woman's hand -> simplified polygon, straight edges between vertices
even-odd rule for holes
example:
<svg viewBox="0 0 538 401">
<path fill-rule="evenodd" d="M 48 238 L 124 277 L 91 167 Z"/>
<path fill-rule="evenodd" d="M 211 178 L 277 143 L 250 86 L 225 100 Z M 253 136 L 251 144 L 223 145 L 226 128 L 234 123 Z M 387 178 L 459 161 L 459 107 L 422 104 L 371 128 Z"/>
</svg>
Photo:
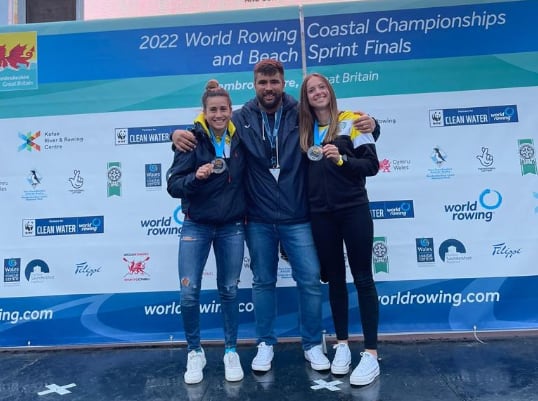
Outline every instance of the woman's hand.
<svg viewBox="0 0 538 401">
<path fill-rule="evenodd" d="M 205 164 L 200 166 L 197 170 L 195 176 L 198 180 L 206 180 L 211 175 L 213 171 L 213 167 L 212 163 L 207 163 Z"/>
<path fill-rule="evenodd" d="M 322 148 L 323 155 L 328 159 L 332 160 L 336 165 L 340 159 L 340 154 L 338 148 L 333 144 L 325 144 Z"/>
</svg>

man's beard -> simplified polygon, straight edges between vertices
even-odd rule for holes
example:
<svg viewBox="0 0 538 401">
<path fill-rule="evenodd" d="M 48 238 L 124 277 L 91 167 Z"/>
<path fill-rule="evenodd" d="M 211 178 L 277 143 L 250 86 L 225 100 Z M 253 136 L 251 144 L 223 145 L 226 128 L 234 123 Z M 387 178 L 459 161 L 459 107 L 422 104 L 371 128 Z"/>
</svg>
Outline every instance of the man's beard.
<svg viewBox="0 0 538 401">
<path fill-rule="evenodd" d="M 269 102 L 265 102 L 263 95 L 257 97 L 259 103 L 261 107 L 267 111 L 272 111 L 276 109 L 280 104 L 282 100 L 282 94 L 278 94 L 273 92 L 268 92 L 273 95 L 273 100 Z"/>
</svg>

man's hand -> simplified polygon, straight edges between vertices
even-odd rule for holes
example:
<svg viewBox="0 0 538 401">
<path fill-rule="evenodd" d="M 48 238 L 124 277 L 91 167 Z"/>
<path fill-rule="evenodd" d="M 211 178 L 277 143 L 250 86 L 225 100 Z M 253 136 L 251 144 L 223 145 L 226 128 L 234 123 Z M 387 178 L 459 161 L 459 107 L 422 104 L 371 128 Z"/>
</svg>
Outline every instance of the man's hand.
<svg viewBox="0 0 538 401">
<path fill-rule="evenodd" d="M 195 137 L 193 133 L 187 130 L 176 129 L 172 134 L 171 138 L 173 143 L 176 148 L 180 151 L 186 152 L 191 151 L 196 147 L 197 142 Z"/>
<path fill-rule="evenodd" d="M 364 133 L 372 133 L 374 130 L 376 126 L 375 120 L 372 117 L 365 113 L 361 111 L 356 111 L 355 113 L 360 115 L 360 117 L 353 121 L 354 128 Z"/>
</svg>

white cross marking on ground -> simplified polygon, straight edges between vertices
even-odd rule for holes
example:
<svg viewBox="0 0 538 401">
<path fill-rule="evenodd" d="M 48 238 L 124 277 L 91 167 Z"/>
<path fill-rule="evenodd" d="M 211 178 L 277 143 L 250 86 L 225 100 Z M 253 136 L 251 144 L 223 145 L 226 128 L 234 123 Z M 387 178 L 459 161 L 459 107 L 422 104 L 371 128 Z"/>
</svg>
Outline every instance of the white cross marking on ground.
<svg viewBox="0 0 538 401">
<path fill-rule="evenodd" d="M 56 393 L 62 395 L 68 394 L 72 392 L 66 389 L 77 386 L 74 382 L 70 384 L 62 386 L 59 386 L 55 384 L 46 385 L 46 386 L 49 390 L 42 391 L 37 393 L 39 396 L 44 395 L 52 393 Z"/>
<path fill-rule="evenodd" d="M 342 381 L 336 380 L 328 382 L 322 379 L 318 379 L 316 380 L 312 380 L 318 385 L 311 386 L 311 389 L 316 390 L 323 389 L 323 388 L 327 389 L 331 391 L 340 391 L 341 389 L 337 387 L 336 386 L 343 383 Z"/>
</svg>

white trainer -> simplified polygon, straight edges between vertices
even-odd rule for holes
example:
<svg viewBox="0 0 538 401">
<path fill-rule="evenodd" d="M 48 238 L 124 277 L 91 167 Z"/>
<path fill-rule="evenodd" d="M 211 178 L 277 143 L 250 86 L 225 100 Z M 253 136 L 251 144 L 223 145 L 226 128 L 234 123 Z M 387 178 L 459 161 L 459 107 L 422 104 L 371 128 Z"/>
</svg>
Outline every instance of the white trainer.
<svg viewBox="0 0 538 401">
<path fill-rule="evenodd" d="M 335 351 L 335 355 L 331 364 L 331 373 L 337 375 L 346 375 L 349 371 L 351 363 L 351 353 L 348 344 L 344 343 L 338 343 L 332 346 Z"/>
<path fill-rule="evenodd" d="M 379 364 L 377 358 L 371 354 L 365 351 L 366 352 L 361 352 L 361 359 L 357 367 L 353 371 L 350 377 L 350 384 L 355 385 L 362 386 L 370 384 L 380 373 Z"/>
<path fill-rule="evenodd" d="M 322 350 L 322 345 L 317 345 L 304 352 L 304 356 L 307 361 L 310 362 L 312 369 L 317 371 L 324 370 L 328 370 L 331 366 L 330 362 L 325 355 Z"/>
<path fill-rule="evenodd" d="M 200 383 L 203 379 L 203 369 L 206 364 L 205 354 L 202 348 L 200 351 L 194 350 L 188 353 L 187 365 L 187 369 L 184 375 L 184 379 L 185 383 L 189 384 L 193 384 Z"/>
<path fill-rule="evenodd" d="M 226 352 L 223 359 L 225 367 L 225 378 L 227 381 L 234 382 L 242 380 L 244 376 L 244 373 L 240 361 L 239 355 L 235 352 Z"/>
<path fill-rule="evenodd" d="M 258 348 L 256 357 L 252 360 L 251 366 L 252 370 L 265 372 L 271 370 L 271 363 L 274 356 L 273 347 L 272 345 L 268 345 L 267 346 L 265 342 L 261 342 L 257 347 Z"/>
</svg>

